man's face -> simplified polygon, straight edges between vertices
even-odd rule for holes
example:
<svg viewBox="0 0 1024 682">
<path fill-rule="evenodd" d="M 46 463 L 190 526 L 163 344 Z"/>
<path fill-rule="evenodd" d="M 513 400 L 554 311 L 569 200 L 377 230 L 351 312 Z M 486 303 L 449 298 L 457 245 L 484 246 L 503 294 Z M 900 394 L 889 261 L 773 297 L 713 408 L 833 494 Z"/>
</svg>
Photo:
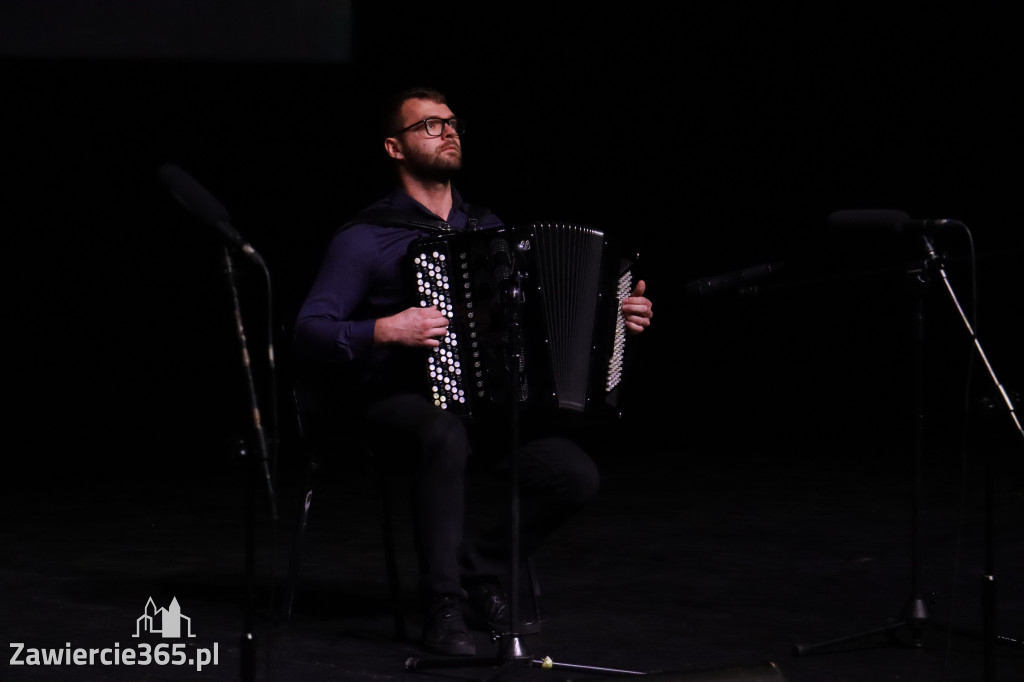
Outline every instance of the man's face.
<svg viewBox="0 0 1024 682">
<path fill-rule="evenodd" d="M 428 118 L 451 119 L 454 115 L 448 106 L 424 99 L 411 99 L 405 101 L 402 107 L 402 128 L 414 126 L 395 136 L 406 168 L 413 175 L 434 180 L 447 181 L 461 168 L 462 155 L 460 138 L 454 129 L 445 123 L 440 126 L 440 133 L 437 137 L 429 135 L 424 124 L 413 125 Z"/>
</svg>

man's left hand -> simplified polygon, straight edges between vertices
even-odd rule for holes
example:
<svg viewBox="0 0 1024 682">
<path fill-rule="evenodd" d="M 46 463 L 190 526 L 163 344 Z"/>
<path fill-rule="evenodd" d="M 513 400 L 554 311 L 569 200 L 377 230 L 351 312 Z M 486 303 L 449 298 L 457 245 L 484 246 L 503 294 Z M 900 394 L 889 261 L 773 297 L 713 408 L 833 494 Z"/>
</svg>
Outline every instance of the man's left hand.
<svg viewBox="0 0 1024 682">
<path fill-rule="evenodd" d="M 623 299 L 621 308 L 627 331 L 632 334 L 639 334 L 650 326 L 653 313 L 653 306 L 651 301 L 644 296 L 646 285 L 644 280 L 640 280 L 634 287 L 629 297 Z"/>
</svg>

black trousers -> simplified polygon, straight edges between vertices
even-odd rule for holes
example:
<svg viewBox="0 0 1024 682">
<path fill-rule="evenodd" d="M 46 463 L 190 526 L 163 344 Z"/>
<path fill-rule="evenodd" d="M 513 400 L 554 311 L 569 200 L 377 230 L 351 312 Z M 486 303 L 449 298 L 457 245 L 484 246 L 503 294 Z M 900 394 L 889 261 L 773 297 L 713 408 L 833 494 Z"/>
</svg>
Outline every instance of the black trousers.
<svg viewBox="0 0 1024 682">
<path fill-rule="evenodd" d="M 508 573 L 512 535 L 511 514 L 500 512 L 511 507 L 511 497 L 500 494 L 494 502 L 502 506 L 491 520 L 495 523 L 477 532 L 467 511 L 467 475 L 472 461 L 496 473 L 509 472 L 511 432 L 498 423 L 475 428 L 418 394 L 401 394 L 371 401 L 363 413 L 371 444 L 379 451 L 389 453 L 390 466 L 414 466 L 412 498 L 416 545 L 420 570 L 420 588 L 423 595 L 450 594 L 465 596 L 465 586 L 476 580 L 495 580 L 501 584 Z M 600 475 L 591 457 L 572 440 L 530 425 L 515 437 L 518 441 L 519 539 L 520 557 L 524 559 L 597 493 Z"/>
</svg>

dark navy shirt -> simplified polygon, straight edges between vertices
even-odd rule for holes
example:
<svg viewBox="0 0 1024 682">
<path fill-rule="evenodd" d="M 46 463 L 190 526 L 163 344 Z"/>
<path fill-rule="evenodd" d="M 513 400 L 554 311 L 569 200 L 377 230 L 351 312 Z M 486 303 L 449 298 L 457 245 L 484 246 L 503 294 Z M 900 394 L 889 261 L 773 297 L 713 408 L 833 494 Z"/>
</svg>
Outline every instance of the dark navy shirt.
<svg viewBox="0 0 1024 682">
<path fill-rule="evenodd" d="M 424 229 L 355 223 L 336 233 L 329 244 L 320 269 L 297 316 L 294 338 L 294 349 L 301 364 L 345 369 L 350 381 L 354 380 L 374 394 L 412 387 L 425 379 L 424 349 L 373 345 L 375 319 L 395 314 L 412 305 L 410 283 L 404 280 L 407 250 L 413 240 L 432 234 Z M 368 208 L 387 207 L 409 211 L 426 219 L 437 220 L 437 216 L 402 190 L 398 189 Z M 454 232 L 465 231 L 470 217 L 468 205 L 453 188 L 453 208 L 445 220 Z M 476 229 L 502 227 L 502 221 L 493 214 L 486 214 Z"/>
</svg>

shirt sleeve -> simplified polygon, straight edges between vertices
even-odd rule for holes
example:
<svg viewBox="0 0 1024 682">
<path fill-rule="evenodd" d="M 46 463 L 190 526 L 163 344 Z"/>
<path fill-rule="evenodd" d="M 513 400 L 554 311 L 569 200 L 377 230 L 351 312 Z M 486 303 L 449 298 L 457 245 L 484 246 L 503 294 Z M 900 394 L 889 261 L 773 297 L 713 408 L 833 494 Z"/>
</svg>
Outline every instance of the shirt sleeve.
<svg viewBox="0 0 1024 682">
<path fill-rule="evenodd" d="M 293 340 L 296 353 L 308 359 L 333 363 L 341 363 L 367 357 L 373 349 L 374 319 L 358 319 L 356 315 L 358 306 L 368 291 L 375 270 L 378 251 L 374 247 L 370 232 L 355 226 L 339 232 L 330 242 L 320 269 L 297 316 Z"/>
</svg>

